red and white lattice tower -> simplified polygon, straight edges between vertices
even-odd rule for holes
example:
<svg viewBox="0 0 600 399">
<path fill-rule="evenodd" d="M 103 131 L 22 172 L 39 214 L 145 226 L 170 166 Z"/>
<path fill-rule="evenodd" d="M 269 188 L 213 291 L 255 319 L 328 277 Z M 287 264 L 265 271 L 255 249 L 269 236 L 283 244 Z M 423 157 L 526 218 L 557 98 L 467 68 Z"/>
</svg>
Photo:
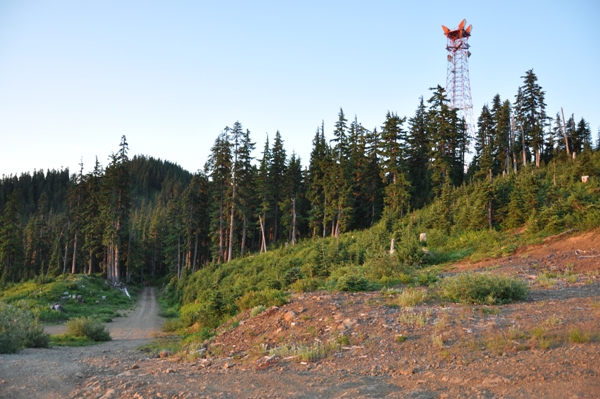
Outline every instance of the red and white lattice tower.
<svg viewBox="0 0 600 399">
<path fill-rule="evenodd" d="M 474 137 L 475 133 L 475 127 L 469 75 L 468 60 L 471 55 L 469 48 L 468 40 L 471 35 L 472 25 L 465 28 L 466 20 L 462 20 L 457 29 L 452 30 L 442 25 L 444 33 L 447 38 L 447 70 L 446 93 L 447 97 L 450 101 L 450 107 L 457 109 L 459 117 L 464 118 L 466 125 L 466 129 L 470 137 Z"/>
</svg>

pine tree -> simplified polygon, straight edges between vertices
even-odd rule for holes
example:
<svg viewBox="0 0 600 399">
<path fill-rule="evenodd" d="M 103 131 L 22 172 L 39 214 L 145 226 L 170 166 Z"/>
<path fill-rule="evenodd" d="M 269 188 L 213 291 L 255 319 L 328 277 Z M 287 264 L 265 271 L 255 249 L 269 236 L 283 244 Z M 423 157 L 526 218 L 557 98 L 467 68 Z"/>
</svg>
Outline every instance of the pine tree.
<svg viewBox="0 0 600 399">
<path fill-rule="evenodd" d="M 440 193 L 446 181 L 450 181 L 451 184 L 458 185 L 462 183 L 462 177 L 464 173 L 462 160 L 466 149 L 466 131 L 464 128 L 464 121 L 459 121 L 456 115 L 456 110 L 448 108 L 448 100 L 445 95 L 445 90 L 439 85 L 435 88 L 430 88 L 433 92 L 432 96 L 428 101 L 430 105 L 427 116 L 427 131 L 430 138 L 430 162 L 429 167 L 431 174 L 432 187 L 435 193 Z"/>
<path fill-rule="evenodd" d="M 247 129 L 242 138 L 238 154 L 237 170 L 238 182 L 237 186 L 238 190 L 238 204 L 239 212 L 242 222 L 242 231 L 240 243 L 240 254 L 243 256 L 246 250 L 248 237 L 249 227 L 252 222 L 251 218 L 255 211 L 257 204 L 255 200 L 256 192 L 256 180 L 257 170 L 252 164 L 252 153 L 256 145 L 250 140 L 250 131 Z"/>
<path fill-rule="evenodd" d="M 410 192 L 410 186 L 406 176 L 406 152 L 407 140 L 406 133 L 402 126 L 406 120 L 388 111 L 384 125 L 382 127 L 380 139 L 381 177 L 385 186 L 385 193 L 384 202 L 386 211 L 402 217 L 404 211 L 409 208 Z"/>
<path fill-rule="evenodd" d="M 486 105 L 484 105 L 481 114 L 478 119 L 478 129 L 475 140 L 475 154 L 473 161 L 474 176 L 480 178 L 486 179 L 490 172 L 494 173 L 496 146 L 495 140 L 496 136 L 494 130 L 494 122 L 492 114 Z"/>
<path fill-rule="evenodd" d="M 13 281 L 21 277 L 24 259 L 24 250 L 22 244 L 22 237 L 21 224 L 19 215 L 20 191 L 14 190 L 10 195 L 4 209 L 0 223 L 0 283 L 2 286 L 5 281 Z"/>
<path fill-rule="evenodd" d="M 304 177 L 301 165 L 301 159 L 293 152 L 288 163 L 285 175 L 283 179 L 284 183 L 282 200 L 280 206 L 282 213 L 282 223 L 286 237 L 286 242 L 290 242 L 292 246 L 295 245 L 299 236 L 300 226 L 303 221 L 302 213 L 304 198 Z"/>
<path fill-rule="evenodd" d="M 85 190 L 85 200 L 83 204 L 81 212 L 82 223 L 82 234 L 84 238 L 83 250 L 87 253 L 87 273 L 90 274 L 94 271 L 94 261 L 102 252 L 102 244 L 103 226 L 101 216 L 101 191 L 103 170 L 96 157 L 94 168 L 84 179 Z"/>
<path fill-rule="evenodd" d="M 430 194 L 431 190 L 429 169 L 428 169 L 430 149 L 427 121 L 427 111 L 421 96 L 419 105 L 413 117 L 409 119 L 409 127 L 407 157 L 407 165 L 409 180 L 413 188 L 413 193 L 411 201 L 411 207 L 417 209 L 423 207 L 430 199 Z"/>
<path fill-rule="evenodd" d="M 515 109 L 516 117 L 525 147 L 531 146 L 531 150 L 535 159 L 536 166 L 540 167 L 541 155 L 543 150 L 544 138 L 544 129 L 546 121 L 545 104 L 544 99 L 545 93 L 537 82 L 537 78 L 532 69 L 527 71 L 523 79 L 523 86 L 520 87 L 516 99 Z M 525 148 L 526 155 L 523 159 L 529 159 L 528 153 L 529 148 Z"/>
<path fill-rule="evenodd" d="M 226 254 L 225 250 L 226 246 L 226 212 L 228 205 L 229 197 L 228 193 L 231 186 L 231 178 L 232 162 L 231 145 L 226 130 L 217 137 L 214 144 L 211 149 L 211 153 L 205 166 L 205 170 L 211 181 L 210 197 L 212 205 L 211 214 L 211 234 L 213 241 L 215 259 L 220 263 L 226 261 Z"/>
<path fill-rule="evenodd" d="M 511 166 L 511 106 L 510 101 L 506 100 L 503 103 L 497 93 L 492 102 L 492 107 L 491 111 L 493 123 L 493 131 L 494 151 L 493 155 L 494 159 L 492 168 L 494 174 L 510 174 Z"/>
<path fill-rule="evenodd" d="M 128 146 L 125 136 L 122 136 L 119 153 L 111 155 L 111 163 L 106 169 L 101 191 L 102 203 L 101 217 L 104 223 L 104 230 L 103 243 L 105 247 L 106 255 L 106 271 L 108 279 L 115 283 L 119 283 L 121 274 L 120 265 L 122 255 L 121 251 L 125 238 L 131 202 L 130 193 L 130 181 L 128 169 Z"/>
<path fill-rule="evenodd" d="M 271 199 L 272 197 L 269 171 L 272 159 L 268 136 L 267 136 L 259 166 L 257 181 L 257 193 L 259 197 L 259 206 L 257 209 L 257 217 L 259 221 L 259 226 L 261 233 L 261 237 L 260 252 L 266 252 L 267 248 L 267 219 L 270 217 L 272 209 L 271 207 L 272 203 Z"/>
<path fill-rule="evenodd" d="M 275 135 L 273 146 L 271 152 L 271 160 L 268 171 L 270 191 L 271 195 L 271 209 L 273 209 L 273 219 L 272 242 L 277 242 L 279 233 L 281 229 L 280 210 L 280 203 L 282 199 L 282 195 L 284 182 L 284 178 L 287 168 L 286 159 L 286 152 L 283 146 L 283 141 L 280 133 L 278 130 Z"/>
<path fill-rule="evenodd" d="M 584 118 L 581 118 L 576 127 L 573 138 L 573 151 L 580 153 L 584 151 L 590 151 L 592 148 L 592 137 L 591 130 L 588 123 L 586 122 Z"/>
<path fill-rule="evenodd" d="M 325 235 L 326 227 L 324 223 L 325 215 L 325 208 L 326 204 L 324 190 L 326 165 L 330 156 L 330 150 L 325 138 L 323 123 L 320 128 L 317 128 L 313 142 L 313 146 L 310 157 L 307 180 L 308 185 L 306 196 L 310 204 L 309 219 L 309 225 L 311 229 L 313 237 L 321 234 Z"/>
</svg>

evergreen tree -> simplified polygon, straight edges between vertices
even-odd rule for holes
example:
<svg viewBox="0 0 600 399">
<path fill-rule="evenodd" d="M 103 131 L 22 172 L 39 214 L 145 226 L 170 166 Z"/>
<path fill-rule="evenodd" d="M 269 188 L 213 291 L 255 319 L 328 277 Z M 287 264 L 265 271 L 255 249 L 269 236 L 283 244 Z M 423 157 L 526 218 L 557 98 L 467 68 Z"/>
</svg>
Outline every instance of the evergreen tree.
<svg viewBox="0 0 600 399">
<path fill-rule="evenodd" d="M 122 255 L 121 251 L 127 231 L 128 219 L 131 201 L 130 196 L 130 184 L 128 168 L 128 146 L 125 136 L 122 136 L 119 153 L 111 155 L 111 163 L 106 169 L 101 190 L 102 204 L 101 217 L 104 223 L 104 230 L 103 243 L 105 247 L 105 254 L 106 261 L 104 262 L 108 279 L 115 283 L 119 283 L 121 274 L 120 265 Z"/>
<path fill-rule="evenodd" d="M 545 104 L 544 99 L 545 93 L 537 82 L 537 78 L 532 69 L 527 71 L 523 79 L 523 86 L 520 87 L 516 99 L 515 109 L 516 113 L 516 119 L 526 147 L 531 146 L 531 150 L 535 159 L 536 166 L 540 167 L 541 155 L 543 150 L 544 138 L 544 129 L 546 121 Z M 526 155 L 526 159 L 529 158 L 528 154 L 529 148 L 525 148 Z"/>
<path fill-rule="evenodd" d="M 282 223 L 286 237 L 286 242 L 290 242 L 292 246 L 296 244 L 303 221 L 303 212 L 305 208 L 304 201 L 304 176 L 301 165 L 301 159 L 293 152 L 291 157 L 290 157 L 284 178 L 283 196 L 280 205 L 282 212 Z"/>
<path fill-rule="evenodd" d="M 259 166 L 257 181 L 257 193 L 259 197 L 259 206 L 257 209 L 257 217 L 259 221 L 259 226 L 261 233 L 260 248 L 260 252 L 266 252 L 267 248 L 267 221 L 270 217 L 272 210 L 271 206 L 272 202 L 271 200 L 272 196 L 269 171 L 272 159 L 268 136 L 267 136 Z"/>
<path fill-rule="evenodd" d="M 82 224 L 82 232 L 84 239 L 83 249 L 87 256 L 87 273 L 90 274 L 94 271 L 94 265 L 98 258 L 102 253 L 102 244 L 103 226 L 101 216 L 102 201 L 101 194 L 102 180 L 103 170 L 96 157 L 94 168 L 84 179 L 85 191 L 85 201 L 83 202 L 81 214 Z"/>
<path fill-rule="evenodd" d="M 407 165 L 409 180 L 413 188 L 413 193 L 411 201 L 411 207 L 415 209 L 423 207 L 430 199 L 430 193 L 431 189 L 429 169 L 428 169 L 430 149 L 427 121 L 427 111 L 422 97 L 420 97 L 419 105 L 413 117 L 409 119 L 409 127 L 407 155 Z"/>
<path fill-rule="evenodd" d="M 386 211 L 396 215 L 402 216 L 404 211 L 409 208 L 410 192 L 410 186 L 406 176 L 406 153 L 407 137 L 402 125 L 404 124 L 406 118 L 400 118 L 397 114 L 393 114 L 388 111 L 386 115 L 386 119 L 381 131 L 380 154 L 381 176 L 385 186 L 385 195 L 384 200 Z"/>
<path fill-rule="evenodd" d="M 272 236 L 272 242 L 277 242 L 279 233 L 281 228 L 280 202 L 283 200 L 282 195 L 284 184 L 284 178 L 287 168 L 286 159 L 286 152 L 283 146 L 283 141 L 278 130 L 275 135 L 273 146 L 271 152 L 271 160 L 268 171 L 271 199 L 271 203 L 270 207 L 273 211 Z"/>
<path fill-rule="evenodd" d="M 431 174 L 432 189 L 438 194 L 447 180 L 454 185 L 458 185 L 462 183 L 464 172 L 464 157 L 467 141 L 464 121 L 457 119 L 456 110 L 448 107 L 444 89 L 439 85 L 435 88 L 430 88 L 433 92 L 432 96 L 428 101 L 430 105 L 427 116 L 427 131 L 430 138 L 430 162 L 429 167 Z"/>
<path fill-rule="evenodd" d="M 205 170 L 209 177 L 211 182 L 210 196 L 212 205 L 211 214 L 211 235 L 215 254 L 214 258 L 219 262 L 224 262 L 226 259 L 226 212 L 228 205 L 229 198 L 228 194 L 231 183 L 232 157 L 231 150 L 231 145 L 226 130 L 217 137 L 214 145 L 211 149 L 211 153 L 205 166 Z"/>
<path fill-rule="evenodd" d="M 246 130 L 241 140 L 241 144 L 238 153 L 237 171 L 238 181 L 237 187 L 238 191 L 238 202 L 239 216 L 242 221 L 242 230 L 240 244 L 240 254 L 243 256 L 246 250 L 250 230 L 249 227 L 252 222 L 251 218 L 254 213 L 257 206 L 257 201 L 255 200 L 256 192 L 256 182 L 257 170 L 252 164 L 252 153 L 256 145 L 250 140 L 250 131 Z"/>
<path fill-rule="evenodd" d="M 330 150 L 324 135 L 324 127 L 322 123 L 321 128 L 317 128 L 313 142 L 313 146 L 310 157 L 307 180 L 308 184 L 306 196 L 310 204 L 309 218 L 309 224 L 313 237 L 321 234 L 325 235 L 326 226 L 324 222 L 325 218 L 325 208 L 326 204 L 324 191 L 326 166 L 330 157 Z"/>
<path fill-rule="evenodd" d="M 7 281 L 13 281 L 21 277 L 24 258 L 24 250 L 22 244 L 22 234 L 19 213 L 19 200 L 20 192 L 16 189 L 9 197 L 4 209 L 0 225 L 0 283 Z"/>
<path fill-rule="evenodd" d="M 475 170 L 474 176 L 485 179 L 490 173 L 497 172 L 495 162 L 496 147 L 493 115 L 492 114 L 486 105 L 484 105 L 481 114 L 478 119 L 478 129 L 475 140 L 475 155 L 473 159 L 473 165 L 471 169 Z"/>
</svg>

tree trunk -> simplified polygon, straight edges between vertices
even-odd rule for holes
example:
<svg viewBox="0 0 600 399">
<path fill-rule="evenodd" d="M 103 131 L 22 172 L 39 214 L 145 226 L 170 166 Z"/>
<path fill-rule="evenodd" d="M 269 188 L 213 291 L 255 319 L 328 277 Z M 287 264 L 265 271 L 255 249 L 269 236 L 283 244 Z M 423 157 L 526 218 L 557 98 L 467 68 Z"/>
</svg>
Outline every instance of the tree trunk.
<svg viewBox="0 0 600 399">
<path fill-rule="evenodd" d="M 129 234 L 128 243 L 127 253 L 126 270 L 126 283 L 130 284 L 131 278 L 131 269 L 130 265 L 131 259 L 131 238 L 132 234 Z"/>
<path fill-rule="evenodd" d="M 267 252 L 265 236 L 264 222 L 262 218 L 262 217 L 259 216 L 259 220 L 261 229 L 262 237 L 261 248 L 260 252 L 262 253 L 264 252 L 266 253 Z"/>
<path fill-rule="evenodd" d="M 65 252 L 63 258 L 63 274 L 67 273 L 66 272 L 67 263 L 68 249 L 68 239 L 67 242 L 65 244 Z"/>
<path fill-rule="evenodd" d="M 223 256 L 224 252 L 223 247 L 224 243 L 223 228 L 223 202 L 221 199 L 220 203 L 219 214 L 219 250 L 218 263 L 221 263 L 223 260 Z"/>
<path fill-rule="evenodd" d="M 247 231 L 247 218 L 246 213 L 244 213 L 243 218 L 242 234 L 241 245 L 241 256 L 245 255 L 244 254 L 246 241 Z"/>
<path fill-rule="evenodd" d="M 113 260 L 114 264 L 114 281 L 117 283 L 121 282 L 120 281 L 120 273 L 119 252 L 119 248 L 118 244 L 115 245 L 114 258 Z"/>
<path fill-rule="evenodd" d="M 327 201 L 326 197 L 324 201 L 323 216 L 323 238 L 327 237 L 326 236 L 326 213 Z"/>
<path fill-rule="evenodd" d="M 76 268 L 76 262 L 77 246 L 78 232 L 76 229 L 75 233 L 73 245 L 72 267 L 72 269 L 71 273 L 74 274 L 75 274 Z"/>
<path fill-rule="evenodd" d="M 525 167 L 527 163 L 526 154 L 525 137 L 523 129 L 521 125 L 522 139 L 522 153 L 523 163 L 523 167 Z"/>
<path fill-rule="evenodd" d="M 561 110 L 563 122 L 563 134 L 565 142 L 566 149 L 567 155 L 568 156 L 570 157 L 570 151 L 567 133 L 566 132 L 566 125 L 563 108 L 561 106 Z"/>
<path fill-rule="evenodd" d="M 296 215 L 295 198 L 293 198 L 292 201 L 293 208 L 292 227 L 292 236 L 291 240 L 292 246 L 295 246 L 296 240 Z"/>
<path fill-rule="evenodd" d="M 180 240 L 180 235 L 178 232 L 177 251 L 177 274 L 178 278 L 181 278 L 181 259 Z"/>
<path fill-rule="evenodd" d="M 151 274 L 153 278 L 155 275 L 156 269 L 157 247 L 156 240 L 155 238 L 153 252 L 152 266 L 152 270 Z"/>
<path fill-rule="evenodd" d="M 192 272 L 195 272 L 196 270 L 197 255 L 198 249 L 198 231 L 196 230 L 195 234 L 195 238 L 194 255 L 192 263 Z"/>
<path fill-rule="evenodd" d="M 92 274 L 93 258 L 93 251 L 91 247 L 89 249 L 89 258 L 88 271 L 88 275 L 90 275 Z"/>
</svg>

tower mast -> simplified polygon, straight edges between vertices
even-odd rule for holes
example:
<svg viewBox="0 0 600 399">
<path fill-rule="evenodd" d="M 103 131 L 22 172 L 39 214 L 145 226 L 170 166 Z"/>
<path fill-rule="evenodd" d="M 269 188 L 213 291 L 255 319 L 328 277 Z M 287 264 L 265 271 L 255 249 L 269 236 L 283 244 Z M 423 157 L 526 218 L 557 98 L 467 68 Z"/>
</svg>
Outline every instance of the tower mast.
<svg viewBox="0 0 600 399">
<path fill-rule="evenodd" d="M 450 101 L 450 107 L 457 109 L 459 118 L 464 118 L 466 129 L 470 137 L 474 137 L 475 133 L 475 126 L 469 75 L 468 59 L 471 55 L 469 48 L 468 40 L 471 35 L 472 25 L 465 28 L 466 21 L 464 18 L 457 28 L 452 30 L 443 25 L 442 28 L 447 39 L 447 71 L 446 92 L 447 96 Z"/>
</svg>

